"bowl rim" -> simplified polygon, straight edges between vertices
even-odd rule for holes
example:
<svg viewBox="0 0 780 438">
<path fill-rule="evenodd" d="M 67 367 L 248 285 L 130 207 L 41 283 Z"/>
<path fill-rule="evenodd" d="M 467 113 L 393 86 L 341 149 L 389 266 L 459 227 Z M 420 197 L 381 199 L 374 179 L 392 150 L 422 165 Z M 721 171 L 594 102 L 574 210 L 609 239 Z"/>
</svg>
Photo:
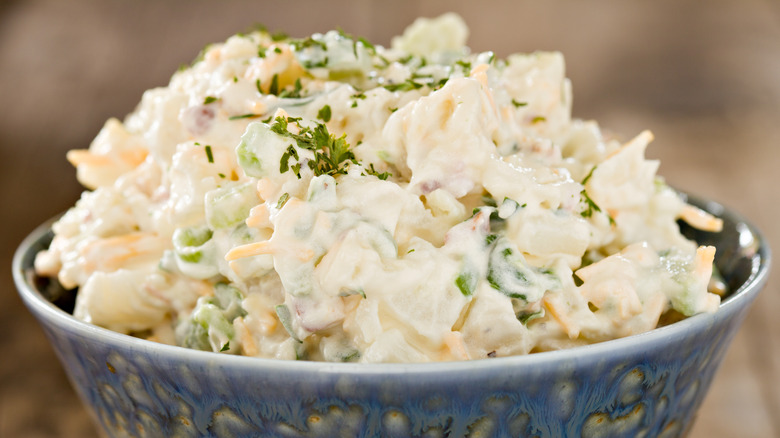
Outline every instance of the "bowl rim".
<svg viewBox="0 0 780 438">
<path fill-rule="evenodd" d="M 38 318 L 43 318 L 51 324 L 85 338 L 96 338 L 108 344 L 116 344 L 128 349 L 146 353 L 153 357 L 164 357 L 207 366 L 236 367 L 269 371 L 331 373 L 357 375 L 405 375 L 414 374 L 425 375 L 482 371 L 495 371 L 506 368 L 538 367 L 545 364 L 590 361 L 597 363 L 608 357 L 606 353 L 617 351 L 626 354 L 642 351 L 646 345 L 679 337 L 690 331 L 702 331 L 713 325 L 717 319 L 724 318 L 744 307 L 749 306 L 767 282 L 771 263 L 771 251 L 763 233 L 739 214 L 717 202 L 681 193 L 688 201 L 718 216 L 728 218 L 738 226 L 743 225 L 758 245 L 750 276 L 735 292 L 720 304 L 718 311 L 712 314 L 698 314 L 666 326 L 656 328 L 647 332 L 611 340 L 570 348 L 524 355 L 456 361 L 415 363 L 340 363 L 309 361 L 296 361 L 214 353 L 159 343 L 120 333 L 82 321 L 67 313 L 45 298 L 38 290 L 28 283 L 23 264 L 33 246 L 49 232 L 52 224 L 60 215 L 51 218 L 34 229 L 21 243 L 16 250 L 12 262 L 13 279 L 19 294 L 31 312 Z"/>
</svg>

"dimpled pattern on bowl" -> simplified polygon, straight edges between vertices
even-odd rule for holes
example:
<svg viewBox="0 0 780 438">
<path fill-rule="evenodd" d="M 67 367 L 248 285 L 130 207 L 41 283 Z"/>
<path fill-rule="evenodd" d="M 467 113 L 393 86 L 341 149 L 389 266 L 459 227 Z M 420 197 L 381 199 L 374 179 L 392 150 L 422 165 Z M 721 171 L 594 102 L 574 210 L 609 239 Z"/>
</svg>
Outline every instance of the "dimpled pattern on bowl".
<svg viewBox="0 0 780 438">
<path fill-rule="evenodd" d="M 109 436 L 155 436 L 370 437 L 614 436 L 677 437 L 686 433 L 734 334 L 768 275 L 769 251 L 758 232 L 717 204 L 708 203 L 707 208 L 725 219 L 725 231 L 718 234 L 698 233 L 690 237 L 718 246 L 718 267 L 735 292 L 714 315 L 699 315 L 645 334 L 574 349 L 517 357 L 430 364 L 343 364 L 277 361 L 215 354 L 162 345 L 125 336 L 83 323 L 55 307 L 30 287 L 23 275 L 37 251 L 46 246 L 51 236 L 45 227 L 33 234 L 20 249 L 14 263 L 14 273 L 24 301 L 41 322 L 70 379 L 93 416 Z"/>
</svg>

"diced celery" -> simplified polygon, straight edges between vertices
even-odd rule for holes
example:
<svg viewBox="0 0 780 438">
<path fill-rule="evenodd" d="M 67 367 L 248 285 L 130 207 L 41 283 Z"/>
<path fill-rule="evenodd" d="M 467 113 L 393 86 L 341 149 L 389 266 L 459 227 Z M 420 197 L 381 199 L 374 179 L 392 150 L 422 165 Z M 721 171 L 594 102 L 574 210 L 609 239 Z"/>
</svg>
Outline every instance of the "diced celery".
<svg viewBox="0 0 780 438">
<path fill-rule="evenodd" d="M 215 290 L 214 295 L 220 308 L 224 310 L 225 317 L 231 321 L 237 317 L 246 315 L 246 311 L 241 306 L 244 296 L 242 292 L 236 287 L 226 283 L 217 283 L 215 286 Z"/>
<path fill-rule="evenodd" d="M 216 247 L 212 239 L 212 232 L 207 226 L 199 227 L 180 228 L 175 231 L 173 235 L 172 241 L 174 248 L 176 266 L 181 273 L 190 277 L 198 279 L 204 279 L 212 277 L 218 274 L 218 267 L 216 261 Z"/>
<path fill-rule="evenodd" d="M 180 323 L 176 331 L 178 343 L 185 347 L 207 351 L 222 352 L 229 352 L 237 350 L 229 344 L 235 337 L 235 332 L 232 321 L 237 317 L 246 315 L 245 310 L 240 306 L 244 296 L 239 289 L 234 286 L 224 283 L 218 283 L 215 288 L 213 297 L 202 297 L 198 299 L 196 306 L 189 318 Z"/>
<path fill-rule="evenodd" d="M 214 230 L 233 227 L 244 221 L 249 215 L 251 208 L 258 204 L 260 201 L 257 195 L 253 182 L 249 181 L 244 183 L 238 183 L 232 184 L 207 192 L 205 206 L 206 220 L 210 228 Z"/>
<path fill-rule="evenodd" d="M 294 144 L 293 140 L 281 136 L 272 131 L 266 123 L 254 122 L 248 125 L 236 150 L 238 163 L 247 175 L 258 178 L 280 175 L 280 164 L 285 151 Z"/>
<path fill-rule="evenodd" d="M 200 262 L 203 257 L 204 246 L 211 238 L 213 233 L 209 228 L 205 227 L 198 227 L 182 228 L 176 229 L 173 235 L 173 243 L 177 256 L 185 262 L 196 263 Z"/>
<path fill-rule="evenodd" d="M 190 320 L 186 321 L 180 328 L 182 332 L 181 343 L 184 347 L 208 351 L 221 351 L 225 346 L 235 335 L 232 321 L 227 320 L 222 310 L 208 298 L 203 297 L 198 300 L 198 303 L 191 316 Z"/>
<path fill-rule="evenodd" d="M 696 307 L 697 301 L 697 291 L 695 290 L 696 282 L 692 272 L 693 268 L 690 260 L 680 253 L 676 251 L 665 251 L 661 253 L 661 263 L 670 275 L 671 279 L 680 287 L 675 293 L 668 294 L 672 308 L 686 316 L 693 316 L 697 311 Z"/>
<path fill-rule="evenodd" d="M 509 240 L 504 237 L 499 237 L 495 242 L 489 258 L 487 280 L 492 287 L 511 298 L 517 298 L 529 302 L 535 302 L 542 298 L 546 291 L 559 285 L 559 279 L 549 270 L 535 268 L 527 264 L 524 258 Z"/>
</svg>

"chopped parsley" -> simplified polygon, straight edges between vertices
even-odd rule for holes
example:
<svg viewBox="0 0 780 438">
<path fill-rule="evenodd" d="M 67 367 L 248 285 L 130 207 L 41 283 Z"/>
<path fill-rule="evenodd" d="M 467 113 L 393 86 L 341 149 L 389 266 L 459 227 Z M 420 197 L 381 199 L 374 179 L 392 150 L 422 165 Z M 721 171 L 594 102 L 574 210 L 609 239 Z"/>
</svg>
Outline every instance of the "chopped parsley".
<svg viewBox="0 0 780 438">
<path fill-rule="evenodd" d="M 455 281 L 456 285 L 460 291 L 464 296 L 471 296 L 475 290 L 477 286 L 478 280 L 476 276 L 470 271 L 464 271 L 458 275 Z"/>
<path fill-rule="evenodd" d="M 237 115 L 228 117 L 228 120 L 236 120 L 250 118 L 256 118 L 262 116 L 259 114 L 249 113 L 247 114 Z"/>
<path fill-rule="evenodd" d="M 274 74 L 271 81 L 268 94 L 273 95 L 278 95 L 279 93 L 278 74 Z"/>
<path fill-rule="evenodd" d="M 209 163 L 214 163 L 214 160 L 211 146 L 210 145 L 206 145 L 205 148 L 205 150 Z"/>
<path fill-rule="evenodd" d="M 289 39 L 289 37 L 286 33 L 282 32 L 274 32 L 274 33 L 270 35 L 271 40 L 275 42 L 278 42 L 283 41 Z"/>
<path fill-rule="evenodd" d="M 261 87 L 261 83 L 260 79 L 257 79 L 255 82 L 256 87 L 257 91 L 261 94 L 264 94 Z"/>
<path fill-rule="evenodd" d="M 280 98 L 298 98 L 302 97 L 301 93 L 302 89 L 302 86 L 300 78 L 297 78 L 295 82 L 292 90 L 288 90 L 286 89 L 282 91 L 279 95 Z"/>
<path fill-rule="evenodd" d="M 319 123 L 313 128 L 300 125 L 300 118 L 286 117 L 275 117 L 270 127 L 272 131 L 281 136 L 293 139 L 299 148 L 309 150 L 314 153 L 314 158 L 304 163 L 317 175 L 329 175 L 346 174 L 349 164 L 358 164 L 354 154 L 346 140 L 346 133 L 337 139 L 332 133 L 331 135 L 324 124 Z M 302 163 L 297 162 L 290 167 L 289 159 L 294 158 L 298 160 L 297 153 L 292 146 L 282 157 L 279 170 L 283 173 L 288 169 L 292 169 L 300 179 L 299 169 Z M 288 130 L 289 123 L 295 123 L 299 129 L 299 134 L 294 134 Z"/>
<path fill-rule="evenodd" d="M 218 101 L 216 100 L 220 100 L 216 97 L 212 96 L 208 96 L 206 97 L 205 98 L 203 104 L 206 105 Z"/>
<path fill-rule="evenodd" d="M 588 182 L 597 166 L 593 166 L 590 170 L 588 174 L 586 176 L 581 182 L 581 183 L 583 186 Z"/>
<path fill-rule="evenodd" d="M 389 84 L 384 86 L 384 88 L 391 92 L 400 91 L 409 91 L 421 88 L 423 87 L 423 84 L 416 82 L 412 79 L 408 79 L 403 82 L 395 84 Z"/>
<path fill-rule="evenodd" d="M 532 124 L 536 124 L 541 122 L 545 122 L 547 120 L 546 117 L 542 116 L 535 116 L 531 121 Z"/>
<path fill-rule="evenodd" d="M 317 118 L 322 120 L 326 123 L 330 121 L 332 115 L 331 108 L 329 105 L 325 105 L 318 111 Z"/>
<path fill-rule="evenodd" d="M 366 99 L 367 96 L 361 91 L 361 92 L 356 93 L 351 96 L 354 99 L 352 105 L 351 106 L 352 108 L 357 107 L 358 103 L 357 101 L 358 99 L 361 100 Z"/>
<path fill-rule="evenodd" d="M 463 70 L 465 75 L 467 76 L 470 74 L 472 66 L 470 62 L 462 60 L 459 60 L 455 62 L 456 65 L 461 67 Z"/>
<path fill-rule="evenodd" d="M 279 199 L 276 206 L 277 209 L 281 209 L 286 203 L 289 199 L 290 196 L 289 193 L 284 193 Z"/>
<path fill-rule="evenodd" d="M 594 212 L 601 213 L 602 209 L 592 200 L 585 189 L 580 192 L 581 200 L 586 204 L 586 208 L 580 213 L 582 217 L 588 218 L 592 217 Z M 607 215 L 609 222 L 612 226 L 616 225 L 614 218 L 609 214 Z"/>
<path fill-rule="evenodd" d="M 528 103 L 526 102 L 521 102 L 514 99 L 512 99 L 512 103 L 516 108 L 519 107 L 523 107 L 528 105 Z"/>
<path fill-rule="evenodd" d="M 380 173 L 374 168 L 374 164 L 370 163 L 369 167 L 365 169 L 365 175 L 372 175 L 383 181 L 388 179 L 388 177 L 392 176 L 392 174 L 388 172 L 384 172 Z"/>
<path fill-rule="evenodd" d="M 591 199 L 584 187 L 580 193 L 582 202 L 585 203 L 586 208 L 580 213 L 582 217 L 591 218 L 594 212 L 598 213 L 602 212 L 601 208 Z M 583 186 L 589 181 L 593 174 L 597 166 L 593 166 L 585 177 L 581 183 Z M 614 218 L 611 215 L 607 214 L 608 219 L 610 224 L 614 226 L 615 224 Z"/>
</svg>

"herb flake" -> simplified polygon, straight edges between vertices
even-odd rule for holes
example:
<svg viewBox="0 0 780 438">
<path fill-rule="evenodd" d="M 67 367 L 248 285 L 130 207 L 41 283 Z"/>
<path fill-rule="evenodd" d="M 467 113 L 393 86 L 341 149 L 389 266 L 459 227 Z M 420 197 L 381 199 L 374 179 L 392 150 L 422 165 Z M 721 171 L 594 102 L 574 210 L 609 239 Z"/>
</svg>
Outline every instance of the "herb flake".
<svg viewBox="0 0 780 438">
<path fill-rule="evenodd" d="M 325 105 L 318 111 L 317 118 L 324 121 L 326 123 L 330 121 L 332 115 L 331 108 L 329 105 Z"/>
</svg>

